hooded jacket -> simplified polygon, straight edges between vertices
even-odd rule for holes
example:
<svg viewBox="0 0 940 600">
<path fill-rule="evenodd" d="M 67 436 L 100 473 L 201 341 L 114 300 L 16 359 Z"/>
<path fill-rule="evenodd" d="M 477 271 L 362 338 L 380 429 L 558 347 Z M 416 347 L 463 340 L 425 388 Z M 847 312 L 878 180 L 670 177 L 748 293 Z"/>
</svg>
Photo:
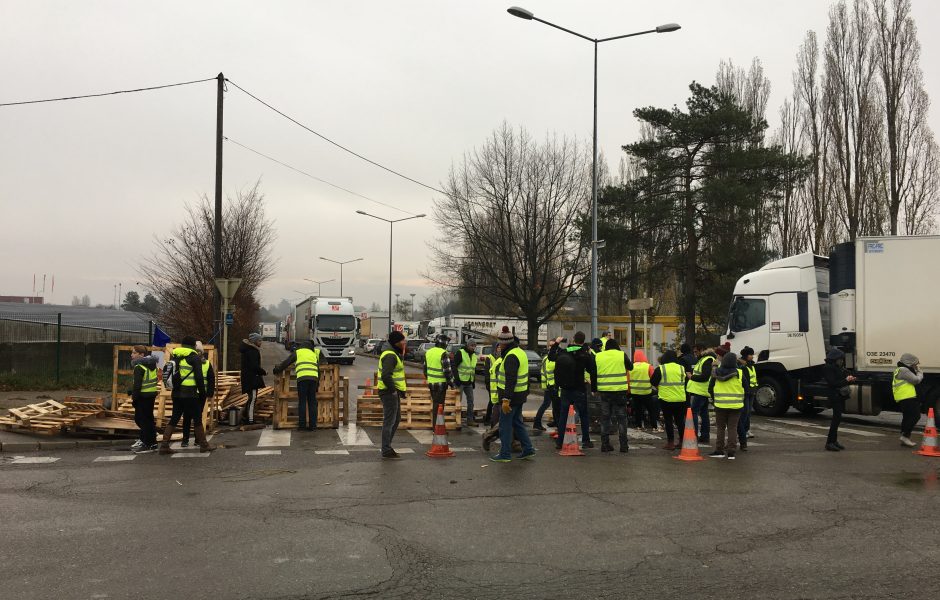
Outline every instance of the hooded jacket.
<svg viewBox="0 0 940 600">
<path fill-rule="evenodd" d="M 918 359 L 914 354 L 904 353 L 897 365 L 898 369 L 897 378 L 910 384 L 917 385 L 923 381 L 923 372 L 918 370 L 916 367 L 919 363 Z"/>
<path fill-rule="evenodd" d="M 556 345 L 549 353 L 549 360 L 554 360 L 556 364 L 555 369 L 555 380 L 558 387 L 564 390 L 585 390 L 585 372 L 590 376 L 591 389 L 596 392 L 596 383 L 597 375 L 595 358 L 591 353 L 589 347 L 585 346 L 569 345 L 565 350 Z"/>
<path fill-rule="evenodd" d="M 241 357 L 241 385 L 243 393 L 248 393 L 254 390 L 266 387 L 263 377 L 267 372 L 261 367 L 261 356 L 259 348 L 247 340 L 242 340 L 239 350 Z"/>
<path fill-rule="evenodd" d="M 636 366 L 636 363 L 642 362 L 649 363 L 648 359 L 644 351 L 640 349 L 635 349 L 633 356 L 633 362 Z M 651 378 L 655 370 L 655 369 L 650 363 L 649 368 L 649 375 Z"/>
<path fill-rule="evenodd" d="M 661 359 L 661 364 L 678 363 L 681 367 L 682 363 L 679 360 L 675 351 L 671 350 L 667 350 L 663 355 Z M 655 387 L 657 387 L 661 381 L 662 377 L 662 371 L 656 368 L 651 377 L 651 384 Z"/>
<path fill-rule="evenodd" d="M 721 359 L 720 366 L 712 371 L 712 375 L 709 384 L 709 395 L 713 396 L 714 385 L 716 381 L 728 381 L 737 377 L 740 375 L 742 385 L 745 390 L 749 389 L 749 375 L 746 369 L 739 370 L 738 359 L 736 353 L 728 352 Z"/>
<path fill-rule="evenodd" d="M 717 360 L 717 356 L 715 352 L 709 349 L 703 352 L 695 362 L 693 362 L 691 368 L 686 369 L 689 372 L 693 372 L 693 374 L 690 378 L 692 381 L 704 383 L 709 381 L 711 378 L 713 367 Z M 697 375 L 694 372 L 694 366 L 700 360 L 706 357 L 713 357 L 715 360 L 705 362 L 702 366 L 701 373 Z"/>
<path fill-rule="evenodd" d="M 154 392 L 141 394 L 141 390 L 143 379 L 143 371 L 135 367 L 141 365 L 148 369 L 152 370 L 157 368 L 158 363 L 157 356 L 145 356 L 141 358 L 133 360 L 131 364 L 134 375 L 133 387 L 131 393 L 132 399 L 154 397 L 158 394 Z"/>
<path fill-rule="evenodd" d="M 827 353 L 823 370 L 823 377 L 826 383 L 829 393 L 830 403 L 838 398 L 838 390 L 850 385 L 846 377 L 848 373 L 840 361 L 845 358 L 844 352 L 836 348 L 832 348 Z"/>
</svg>

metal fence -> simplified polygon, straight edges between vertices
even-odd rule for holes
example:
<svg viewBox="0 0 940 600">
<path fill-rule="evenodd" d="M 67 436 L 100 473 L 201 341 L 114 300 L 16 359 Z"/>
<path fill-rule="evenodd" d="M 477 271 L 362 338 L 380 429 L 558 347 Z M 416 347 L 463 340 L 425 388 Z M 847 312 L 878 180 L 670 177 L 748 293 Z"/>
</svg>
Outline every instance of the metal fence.
<svg viewBox="0 0 940 600">
<path fill-rule="evenodd" d="M 0 388 L 15 389 L 41 389 L 51 387 L 66 387 L 98 389 L 110 383 L 113 366 L 113 344 L 149 344 L 153 337 L 154 323 L 148 316 L 135 313 L 113 315 L 119 311 L 105 311 L 112 314 L 101 315 L 90 309 L 81 310 L 10 312 L 0 311 Z"/>
</svg>

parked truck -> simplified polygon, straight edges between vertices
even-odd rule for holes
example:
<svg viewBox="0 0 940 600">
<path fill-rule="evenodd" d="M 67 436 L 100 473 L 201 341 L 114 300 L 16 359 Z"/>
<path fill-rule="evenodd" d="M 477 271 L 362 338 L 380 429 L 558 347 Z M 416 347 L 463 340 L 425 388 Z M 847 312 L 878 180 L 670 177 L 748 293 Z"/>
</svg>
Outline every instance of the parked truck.
<svg viewBox="0 0 940 600">
<path fill-rule="evenodd" d="M 940 318 L 940 282 L 935 275 L 935 262 L 940 253 L 940 236 L 909 236 L 905 237 L 865 237 L 835 246 L 827 258 L 806 253 L 778 260 L 740 278 L 735 285 L 725 337 L 736 353 L 747 345 L 755 350 L 758 385 L 754 409 L 759 414 L 777 417 L 793 406 L 805 414 L 816 414 L 829 405 L 821 371 L 827 351 L 834 346 L 846 353 L 846 365 L 858 376 L 846 405 L 846 413 L 876 415 L 883 410 L 896 410 L 891 387 L 892 375 L 902 354 L 915 354 L 926 377 L 917 390 L 924 409 L 936 406 L 940 390 L 940 348 L 935 339 Z"/>
<path fill-rule="evenodd" d="M 295 308 L 293 341 L 312 340 L 319 349 L 324 360 L 330 363 L 353 364 L 355 357 L 355 347 L 361 323 L 353 306 L 352 297 L 311 297 L 298 304 Z"/>
</svg>

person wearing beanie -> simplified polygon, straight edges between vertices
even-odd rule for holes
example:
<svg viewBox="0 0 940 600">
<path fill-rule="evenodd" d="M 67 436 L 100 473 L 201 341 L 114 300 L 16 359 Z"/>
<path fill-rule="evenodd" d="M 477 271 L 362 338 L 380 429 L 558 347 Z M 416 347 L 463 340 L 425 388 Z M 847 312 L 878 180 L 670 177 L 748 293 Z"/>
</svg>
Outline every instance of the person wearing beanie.
<svg viewBox="0 0 940 600">
<path fill-rule="evenodd" d="M 737 426 L 737 431 L 739 446 L 742 451 L 747 451 L 747 439 L 752 436 L 749 431 L 750 423 L 750 416 L 758 384 L 756 369 L 754 361 L 754 351 L 750 346 L 745 346 L 741 351 L 739 362 L 741 368 L 747 371 L 748 379 L 748 385 L 745 389 L 745 400 Z"/>
<path fill-rule="evenodd" d="M 535 451 L 522 420 L 522 408 L 528 396 L 528 356 L 520 349 L 518 340 L 505 325 L 497 337 L 503 359 L 497 368 L 496 376 L 498 397 L 500 401 L 499 423 L 500 453 L 491 457 L 491 461 L 503 463 L 510 462 L 512 458 L 511 451 L 513 437 L 521 444 L 522 452 L 518 458 L 525 460 L 535 457 Z"/>
<path fill-rule="evenodd" d="M 910 447 L 917 446 L 910 438 L 914 427 L 920 419 L 921 407 L 916 388 L 923 380 L 923 372 L 918 370 L 919 360 L 915 355 L 908 353 L 903 353 L 892 376 L 892 384 L 893 396 L 902 413 L 901 433 L 900 441 L 903 446 Z"/>
<path fill-rule="evenodd" d="M 277 376 L 292 366 L 296 377 L 298 400 L 298 430 L 313 431 L 317 429 L 318 409 L 318 404 L 316 396 L 319 386 L 319 371 L 322 360 L 320 349 L 316 348 L 314 340 L 303 340 L 296 344 L 288 356 L 281 363 L 274 367 L 273 372 Z"/>
<path fill-rule="evenodd" d="M 383 351 L 379 358 L 379 367 L 376 376 L 376 386 L 383 409 L 383 421 L 381 443 L 381 458 L 395 460 L 400 459 L 398 453 L 392 448 L 391 444 L 400 422 L 400 400 L 405 397 L 407 390 L 406 377 L 402 358 L 407 346 L 405 337 L 400 331 L 392 331 L 388 336 L 388 348 Z"/>
<path fill-rule="evenodd" d="M 181 346 L 170 352 L 170 359 L 174 364 L 173 390 L 172 394 L 173 404 L 171 419 L 167 422 L 159 449 L 161 456 L 175 453 L 170 448 L 170 441 L 177 425 L 184 414 L 193 420 L 195 439 L 200 448 L 200 452 L 209 452 L 214 449 L 206 439 L 201 413 L 197 414 L 199 405 L 205 401 L 207 394 L 203 372 L 201 355 L 195 350 L 196 340 L 190 336 L 181 339 Z"/>
<path fill-rule="evenodd" d="M 749 385 L 747 372 L 743 369 L 739 368 L 737 355 L 727 351 L 721 359 L 720 366 L 713 370 L 708 390 L 714 402 L 717 434 L 715 450 L 708 456 L 715 458 L 726 458 L 734 461 L 737 444 L 737 425 L 744 402 L 745 391 Z"/>
<path fill-rule="evenodd" d="M 616 420 L 619 434 L 619 452 L 628 453 L 627 418 L 626 410 L 630 383 L 629 374 L 633 368 L 632 362 L 620 348 L 616 339 L 606 339 L 606 349 L 597 354 L 595 358 L 597 369 L 597 387 L 602 413 L 601 425 L 602 441 L 601 452 L 613 452 L 613 447 L 609 440 L 614 419 Z"/>
<path fill-rule="evenodd" d="M 431 427 L 433 431 L 439 406 L 445 403 L 447 390 L 455 386 L 452 376 L 452 369 L 450 357 L 446 349 L 450 338 L 442 334 L 435 337 L 435 346 L 427 351 L 424 358 L 423 372 L 429 388 L 432 402 Z M 458 423 L 460 419 L 458 415 Z"/>
<path fill-rule="evenodd" d="M 651 385 L 658 389 L 658 395 L 667 437 L 667 443 L 662 447 L 670 452 L 680 446 L 684 435 L 694 435 L 694 432 L 685 432 L 685 415 L 688 404 L 686 399 L 685 384 L 685 371 L 674 350 L 666 350 L 660 360 L 660 365 L 654 372 L 651 378 Z"/>
<path fill-rule="evenodd" d="M 710 431 L 709 398 L 708 388 L 712 373 L 713 366 L 717 358 L 716 354 L 717 350 L 713 350 L 703 344 L 694 344 L 693 350 L 696 361 L 690 372 L 687 370 L 686 390 L 689 396 L 695 430 L 698 442 L 704 444 L 710 443 Z"/>
<path fill-rule="evenodd" d="M 590 419 L 587 398 L 586 383 L 588 381 L 592 392 L 597 392 L 597 374 L 595 356 L 585 344 L 585 334 L 579 330 L 573 337 L 573 343 L 566 346 L 562 343 L 555 346 L 548 357 L 556 362 L 555 379 L 560 392 L 559 409 L 555 419 L 557 429 L 556 448 L 560 450 L 563 444 L 569 409 L 573 406 L 581 424 L 582 448 L 593 448 L 594 445 L 590 438 Z"/>
<path fill-rule="evenodd" d="M 241 382 L 242 392 L 248 395 L 248 401 L 242 409 L 242 423 L 254 424 L 254 411 L 258 390 L 266 386 L 263 378 L 267 373 L 261 366 L 261 356 L 260 349 L 262 342 L 261 334 L 255 332 L 250 334 L 247 340 L 242 340 L 239 350 L 241 357 Z"/>
<path fill-rule="evenodd" d="M 846 400 L 851 394 L 849 384 L 855 381 L 855 377 L 849 374 L 845 368 L 845 355 L 843 351 L 837 348 L 832 348 L 827 353 L 823 370 L 823 377 L 827 386 L 829 404 L 832 411 L 832 415 L 825 448 L 828 451 L 839 451 L 846 448 L 838 440 L 838 430 L 841 420 Z"/>
</svg>

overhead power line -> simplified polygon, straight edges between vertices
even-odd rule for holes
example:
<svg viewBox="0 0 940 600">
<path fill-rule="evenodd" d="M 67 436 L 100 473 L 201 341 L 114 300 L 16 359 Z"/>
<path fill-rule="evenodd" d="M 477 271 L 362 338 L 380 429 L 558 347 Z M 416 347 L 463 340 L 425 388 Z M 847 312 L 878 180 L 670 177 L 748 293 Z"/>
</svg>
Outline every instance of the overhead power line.
<svg viewBox="0 0 940 600">
<path fill-rule="evenodd" d="M 368 201 L 403 213 L 412 216 L 416 216 L 416 214 L 384 202 L 379 201 L 348 189 L 318 177 L 275 158 L 245 145 L 227 136 L 224 139 L 246 150 L 289 169 L 322 183 Z"/>
<path fill-rule="evenodd" d="M 0 103 L 0 107 L 23 105 L 54 102 L 99 97 L 122 94 L 149 91 L 167 88 L 189 85 L 211 81 L 216 81 L 215 77 L 212 78 L 154 86 L 139 88 L 81 95 L 55 98 L 32 100 Z"/>
<path fill-rule="evenodd" d="M 227 82 L 231 83 L 234 87 L 281 116 L 336 147 L 360 159 L 399 177 L 435 192 L 446 195 L 449 195 L 443 190 L 410 177 L 402 173 L 368 158 L 333 140 L 304 124 L 251 93 L 246 90 L 233 81 L 226 79 Z"/>
</svg>

